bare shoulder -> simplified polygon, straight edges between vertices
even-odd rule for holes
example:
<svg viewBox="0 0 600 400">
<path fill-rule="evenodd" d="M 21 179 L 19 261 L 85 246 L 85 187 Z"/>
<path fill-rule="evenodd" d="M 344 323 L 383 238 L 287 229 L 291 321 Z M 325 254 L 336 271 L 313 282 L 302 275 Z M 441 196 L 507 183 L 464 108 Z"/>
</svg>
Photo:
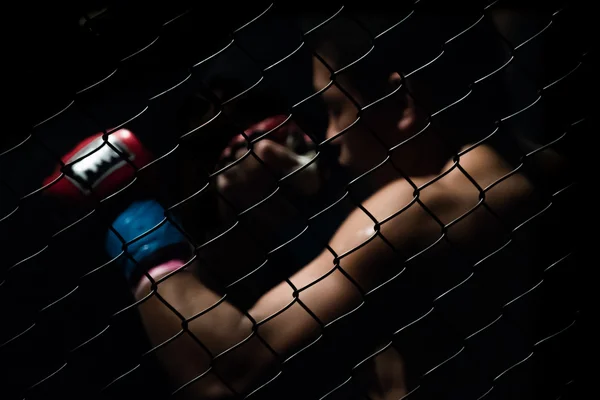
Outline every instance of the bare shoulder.
<svg viewBox="0 0 600 400">
<path fill-rule="evenodd" d="M 485 146 L 480 146 L 461 156 L 458 162 L 452 161 L 446 165 L 441 178 L 432 177 L 435 181 L 420 182 L 422 188 L 419 193 L 421 207 L 427 209 L 427 217 L 420 213 L 421 220 L 417 222 L 431 228 L 432 224 L 424 221 L 428 219 L 434 219 L 437 231 L 441 229 L 453 242 L 482 251 L 489 251 L 497 245 L 508 232 L 533 214 L 539 202 L 536 191 L 528 178 L 508 163 L 492 148 Z M 422 235 L 414 240 L 431 243 L 431 233 L 417 230 Z"/>
<path fill-rule="evenodd" d="M 540 200 L 531 181 L 518 169 L 510 165 L 493 149 L 487 146 L 478 146 L 459 159 L 460 168 L 456 167 L 444 187 L 445 191 L 462 200 L 463 206 L 472 207 L 477 206 L 488 211 L 504 221 L 506 225 L 510 226 L 520 222 L 525 217 L 529 216 Z"/>
<path fill-rule="evenodd" d="M 405 179 L 398 179 L 388 184 L 363 203 L 364 210 L 358 208 L 347 222 L 348 233 L 354 225 L 353 221 L 362 220 L 365 225 L 376 221 L 375 226 L 390 243 L 412 251 L 419 250 L 431 243 L 443 233 L 452 234 L 457 240 L 476 242 L 484 231 L 492 236 L 500 230 L 517 224 L 531 214 L 532 207 L 537 201 L 533 187 L 529 180 L 509 165 L 491 147 L 479 146 L 461 157 L 458 162 L 449 162 L 439 175 L 414 178 L 409 181 Z"/>
</svg>

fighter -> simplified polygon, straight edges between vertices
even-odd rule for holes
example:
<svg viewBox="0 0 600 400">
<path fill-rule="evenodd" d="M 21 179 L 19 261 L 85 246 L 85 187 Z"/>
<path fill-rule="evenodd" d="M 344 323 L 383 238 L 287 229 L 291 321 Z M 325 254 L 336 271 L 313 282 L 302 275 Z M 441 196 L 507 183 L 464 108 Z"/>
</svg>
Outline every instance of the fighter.
<svg viewBox="0 0 600 400">
<path fill-rule="evenodd" d="M 249 393 L 278 372 L 279 360 L 272 351 L 284 359 L 319 337 L 322 327 L 360 306 L 363 295 L 399 272 L 398 252 L 408 258 L 429 247 L 443 234 L 448 235 L 456 245 L 474 254 L 484 254 L 499 245 L 503 233 L 496 219 L 500 215 L 507 224 L 516 224 L 530 214 L 538 200 L 532 182 L 524 175 L 516 173 L 490 187 L 513 170 L 491 145 L 463 143 L 457 148 L 446 148 L 439 133 L 430 128 L 415 136 L 417 112 L 411 98 L 407 95 L 403 100 L 404 108 L 397 110 L 382 110 L 369 119 L 389 147 L 415 137 L 391 153 L 395 169 L 389 162 L 368 178 L 374 190 L 372 195 L 350 214 L 333 235 L 327 248 L 306 266 L 266 293 L 249 309 L 240 311 L 196 271 L 200 268 L 189 253 L 172 254 L 169 260 L 161 257 L 148 264 L 146 250 L 160 251 L 174 242 L 185 242 L 183 236 L 167 222 L 140 240 L 131 251 L 144 268 L 144 273 L 133 274 L 132 289 L 136 299 L 145 299 L 138 309 L 152 345 L 159 345 L 178 333 L 183 324 L 194 337 L 184 334 L 158 350 L 157 354 L 174 385 L 192 397 L 219 399 Z M 355 105 L 335 86 L 324 94 L 330 110 L 327 138 L 333 139 L 341 148 L 339 163 L 360 172 L 378 164 L 385 151 L 360 124 L 341 136 L 339 132 L 354 121 L 356 113 Z M 377 358 L 372 367 L 375 377 L 365 382 L 365 390 L 372 399 L 400 398 L 406 391 L 402 359 L 397 355 L 388 352 L 385 357 Z M 128 241 L 153 228 L 164 219 L 162 209 L 154 203 L 133 204 L 115 220 L 113 225 Z M 284 166 L 282 173 L 301 165 L 298 156 L 285 146 L 265 138 L 258 154 L 278 161 L 272 164 Z M 320 90 L 329 80 L 329 71 L 315 60 L 315 87 Z M 444 253 L 433 247 L 428 250 L 429 262 L 453 265 Z M 484 200 L 495 216 L 481 206 L 472 211 L 481 200 L 480 188 L 488 188 Z M 246 185 L 260 174 L 248 167 L 243 174 Z M 234 171 L 220 181 L 231 190 Z M 390 87 L 397 87 L 399 76 L 393 73 L 388 76 Z M 177 314 L 163 304 L 163 300 L 177 310 Z M 379 320 L 374 319 L 368 322 L 375 328 Z M 155 286 L 147 276 L 160 283 Z M 215 361 L 210 360 L 229 349 Z M 356 99 L 361 96 L 350 88 Z M 459 223 L 450 224 L 463 216 Z"/>
<path fill-rule="evenodd" d="M 117 239 L 111 231 L 107 233 L 106 247 L 109 254 L 116 256 L 125 248 L 130 256 L 123 260 L 123 271 L 131 286 L 134 297 L 141 301 L 139 313 L 151 343 L 156 346 L 170 342 L 157 350 L 157 356 L 177 390 L 194 398 L 221 399 L 248 394 L 278 373 L 281 361 L 317 339 L 328 324 L 360 306 L 365 294 L 400 273 L 399 254 L 405 260 L 427 249 L 429 263 L 452 267 L 453 263 L 441 249 L 432 245 L 443 235 L 448 236 L 454 244 L 474 256 L 487 254 L 502 244 L 504 228 L 496 218 L 513 227 L 536 211 L 540 200 L 532 181 L 523 173 L 513 173 L 513 168 L 493 147 L 485 143 L 460 142 L 460 138 L 452 138 L 453 148 L 442 132 L 420 124 L 419 113 L 411 95 L 399 91 L 394 102 L 374 110 L 360 123 L 346 130 L 356 120 L 357 106 L 347 95 L 360 102 L 365 94 L 349 79 L 341 89 L 335 84 L 323 93 L 330 114 L 326 137 L 340 148 L 339 163 L 358 174 L 377 166 L 389 155 L 390 160 L 365 177 L 373 193 L 344 220 L 321 253 L 297 272 L 264 294 L 249 308 L 241 311 L 216 289 L 195 258 L 193 249 L 174 221 L 165 219 L 164 207 L 153 199 L 142 199 L 123 211 L 111 224 L 121 237 Z M 402 357 L 389 352 L 373 361 L 371 378 L 362 383 L 370 399 L 398 399 L 406 393 Z M 281 141 L 265 138 L 254 144 L 255 154 L 277 169 L 282 176 L 305 164 L 307 160 Z M 218 189 L 244 199 L 243 190 L 262 179 L 261 168 L 242 162 L 217 180 Z M 314 87 L 319 91 L 329 83 L 331 72 L 320 60 L 314 59 Z M 405 82 L 391 69 L 378 81 L 392 92 Z M 244 152 L 236 152 L 235 141 L 224 153 L 224 158 L 236 159 Z M 307 385 L 300 381 L 292 392 L 300 395 Z M 380 320 L 373 318 L 367 322 L 376 330 Z M 482 200 L 482 189 L 486 189 L 484 199 L 486 207 L 478 206 Z M 171 340 L 183 327 L 187 332 Z M 332 65 L 336 62 L 334 53 L 328 60 Z M 380 136 L 374 140 L 373 130 Z"/>
</svg>

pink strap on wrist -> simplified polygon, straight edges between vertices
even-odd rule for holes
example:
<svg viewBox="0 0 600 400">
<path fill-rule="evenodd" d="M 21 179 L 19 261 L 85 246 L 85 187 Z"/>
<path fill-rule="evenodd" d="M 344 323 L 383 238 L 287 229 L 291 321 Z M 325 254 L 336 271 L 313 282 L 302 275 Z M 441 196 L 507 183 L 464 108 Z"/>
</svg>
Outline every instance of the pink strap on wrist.
<svg viewBox="0 0 600 400">
<path fill-rule="evenodd" d="M 183 260 L 175 259 L 176 260 L 171 260 L 159 265 L 149 269 L 147 274 L 151 276 L 155 280 L 159 279 L 164 276 L 180 268 L 187 262 Z M 135 292 L 138 292 L 143 285 L 149 283 L 148 277 L 144 274 L 140 281 L 136 286 Z"/>
</svg>

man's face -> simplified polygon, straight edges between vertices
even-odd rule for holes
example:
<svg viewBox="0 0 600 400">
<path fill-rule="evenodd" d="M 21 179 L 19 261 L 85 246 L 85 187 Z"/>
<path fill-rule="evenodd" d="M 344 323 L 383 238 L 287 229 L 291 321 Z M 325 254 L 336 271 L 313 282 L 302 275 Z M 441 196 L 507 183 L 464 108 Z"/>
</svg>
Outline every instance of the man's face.
<svg viewBox="0 0 600 400">
<path fill-rule="evenodd" d="M 360 107 L 364 107 L 368 102 L 372 102 L 376 99 L 366 100 L 362 93 L 358 92 L 347 77 L 339 76 L 336 81 L 358 104 L 352 101 L 344 92 L 334 85 L 330 86 L 322 95 L 327 107 L 328 117 L 327 139 L 334 138 L 332 143 L 340 147 L 340 164 L 362 172 L 373 167 L 378 163 L 384 160 L 387 154 L 387 150 L 408 137 L 409 132 L 413 130 L 415 118 L 415 110 L 410 98 L 401 94 L 393 96 L 372 107 L 365 109 L 361 116 L 360 121 L 356 122 Z M 330 72 L 316 57 L 313 61 L 313 83 L 315 90 L 320 90 L 330 83 Z M 392 92 L 399 84 L 400 77 L 396 74 L 392 74 L 388 79 L 389 88 L 381 96 Z M 340 135 L 343 130 L 352 125 L 353 126 Z"/>
</svg>

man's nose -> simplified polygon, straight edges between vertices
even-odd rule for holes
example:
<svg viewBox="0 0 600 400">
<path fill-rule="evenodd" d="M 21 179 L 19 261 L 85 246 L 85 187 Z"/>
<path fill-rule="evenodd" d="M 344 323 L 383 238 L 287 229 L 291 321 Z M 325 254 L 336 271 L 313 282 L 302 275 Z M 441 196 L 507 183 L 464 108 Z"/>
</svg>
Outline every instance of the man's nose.
<svg viewBox="0 0 600 400">
<path fill-rule="evenodd" d="M 332 121 L 330 121 L 327 128 L 326 133 L 326 138 L 328 139 L 332 137 L 333 137 L 339 133 L 339 130 L 336 123 Z"/>
</svg>

